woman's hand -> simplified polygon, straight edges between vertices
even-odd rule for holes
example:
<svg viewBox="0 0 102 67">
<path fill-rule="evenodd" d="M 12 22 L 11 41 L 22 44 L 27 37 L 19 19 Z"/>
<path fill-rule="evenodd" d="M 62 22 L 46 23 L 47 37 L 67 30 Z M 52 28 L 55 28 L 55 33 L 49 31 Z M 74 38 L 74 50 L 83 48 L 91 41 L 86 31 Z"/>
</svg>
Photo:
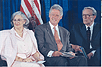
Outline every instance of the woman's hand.
<svg viewBox="0 0 102 67">
<path fill-rule="evenodd" d="M 33 55 L 34 59 L 37 61 L 42 61 L 42 59 L 40 59 L 40 55 L 38 51 L 34 54 Z"/>
<path fill-rule="evenodd" d="M 16 55 L 15 61 L 19 61 L 22 62 L 23 60 L 23 59 L 17 56 Z"/>
<path fill-rule="evenodd" d="M 35 61 L 33 59 L 29 58 L 24 59 L 17 56 L 16 57 L 15 61 L 26 62 L 30 62 Z"/>
<path fill-rule="evenodd" d="M 27 58 L 22 61 L 24 62 L 32 62 L 34 61 L 30 58 Z"/>
</svg>

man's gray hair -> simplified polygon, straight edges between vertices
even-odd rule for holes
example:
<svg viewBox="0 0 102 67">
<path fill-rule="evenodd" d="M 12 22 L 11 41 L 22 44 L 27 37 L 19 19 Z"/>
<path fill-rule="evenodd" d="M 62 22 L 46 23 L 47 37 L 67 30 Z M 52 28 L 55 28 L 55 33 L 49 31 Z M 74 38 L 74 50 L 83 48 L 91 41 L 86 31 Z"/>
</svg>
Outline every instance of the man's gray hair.
<svg viewBox="0 0 102 67">
<path fill-rule="evenodd" d="M 13 21 L 14 17 L 17 15 L 21 15 L 24 20 L 26 20 L 25 24 L 23 25 L 26 26 L 29 22 L 29 21 L 25 14 L 23 12 L 19 11 L 18 11 L 14 13 L 13 13 L 11 17 L 11 25 L 14 26 Z"/>
<path fill-rule="evenodd" d="M 60 11 L 61 16 L 63 16 L 63 9 L 60 5 L 56 4 L 55 4 L 50 8 L 49 12 L 50 14 L 52 10 L 55 9 Z"/>
<path fill-rule="evenodd" d="M 92 7 L 84 7 L 83 12 L 85 9 L 89 9 L 92 10 L 94 16 L 95 14 L 97 17 L 97 11 Z"/>
</svg>

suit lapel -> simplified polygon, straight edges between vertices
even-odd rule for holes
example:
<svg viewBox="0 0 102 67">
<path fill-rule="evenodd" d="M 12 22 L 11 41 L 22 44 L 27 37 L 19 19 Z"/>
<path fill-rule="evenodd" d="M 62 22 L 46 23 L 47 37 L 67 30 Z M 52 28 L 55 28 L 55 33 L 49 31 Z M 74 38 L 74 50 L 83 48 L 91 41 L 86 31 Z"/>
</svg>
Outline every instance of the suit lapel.
<svg viewBox="0 0 102 67">
<path fill-rule="evenodd" d="M 64 41 L 65 43 L 64 39 L 65 40 L 63 36 L 63 31 L 59 25 L 58 27 L 59 29 L 60 39 L 63 45 L 62 49 L 59 51 L 64 52 L 65 51 L 64 47 L 65 45 Z"/>
<path fill-rule="evenodd" d="M 63 38 L 63 32 L 62 34 L 63 30 L 61 30 L 61 29 L 58 25 L 60 36 L 61 39 L 60 39 L 63 45 L 64 40 L 63 42 L 64 39 Z"/>
<path fill-rule="evenodd" d="M 49 36 L 51 40 L 55 45 L 56 43 L 56 42 L 53 34 L 51 30 L 51 28 L 48 22 L 46 28 L 46 29 Z"/>
<path fill-rule="evenodd" d="M 99 33 L 100 27 L 98 24 L 94 23 L 93 29 L 92 40 L 96 37 L 97 33 Z"/>
<path fill-rule="evenodd" d="M 82 35 L 85 40 L 87 40 L 86 29 L 85 25 L 83 24 L 81 28 L 80 26 L 80 30 Z"/>
</svg>

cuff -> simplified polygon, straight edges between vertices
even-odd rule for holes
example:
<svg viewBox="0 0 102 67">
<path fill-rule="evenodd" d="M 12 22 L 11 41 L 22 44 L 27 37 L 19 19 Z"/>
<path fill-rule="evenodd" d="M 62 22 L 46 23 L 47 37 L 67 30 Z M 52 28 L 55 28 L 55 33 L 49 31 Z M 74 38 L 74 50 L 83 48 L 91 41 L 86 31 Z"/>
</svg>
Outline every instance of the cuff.
<svg viewBox="0 0 102 67">
<path fill-rule="evenodd" d="M 92 52 L 94 57 L 94 53 L 97 51 L 95 50 L 91 51 L 91 54 Z"/>
<path fill-rule="evenodd" d="M 48 52 L 47 57 L 52 57 L 52 55 L 54 51 L 50 50 L 52 51 L 49 51 L 49 54 Z"/>
</svg>

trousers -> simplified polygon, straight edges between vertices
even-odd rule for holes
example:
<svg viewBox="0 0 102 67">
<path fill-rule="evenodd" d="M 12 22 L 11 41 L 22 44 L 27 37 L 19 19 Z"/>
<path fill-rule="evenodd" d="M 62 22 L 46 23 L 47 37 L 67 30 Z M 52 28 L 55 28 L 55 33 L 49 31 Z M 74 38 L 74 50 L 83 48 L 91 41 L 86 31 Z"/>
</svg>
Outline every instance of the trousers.
<svg viewBox="0 0 102 67">
<path fill-rule="evenodd" d="M 83 56 L 75 57 L 71 59 L 67 57 L 63 57 L 61 56 L 59 57 L 49 57 L 45 58 L 45 62 L 46 60 L 45 64 L 44 62 L 45 66 L 87 66 L 87 58 Z"/>
</svg>

